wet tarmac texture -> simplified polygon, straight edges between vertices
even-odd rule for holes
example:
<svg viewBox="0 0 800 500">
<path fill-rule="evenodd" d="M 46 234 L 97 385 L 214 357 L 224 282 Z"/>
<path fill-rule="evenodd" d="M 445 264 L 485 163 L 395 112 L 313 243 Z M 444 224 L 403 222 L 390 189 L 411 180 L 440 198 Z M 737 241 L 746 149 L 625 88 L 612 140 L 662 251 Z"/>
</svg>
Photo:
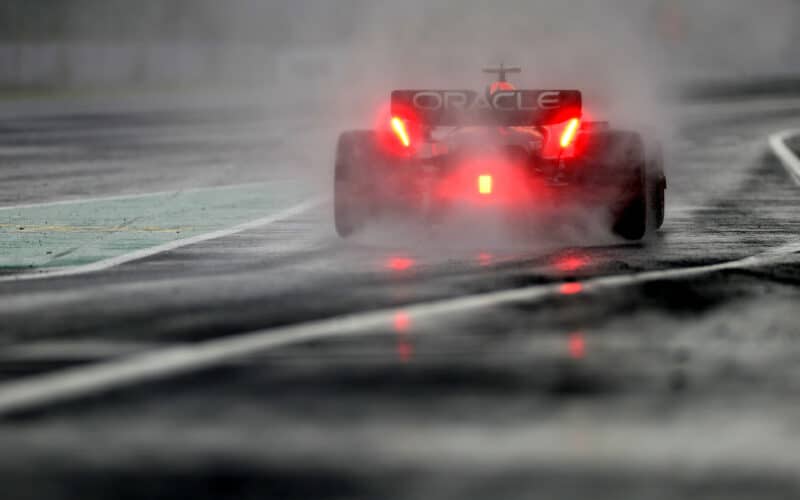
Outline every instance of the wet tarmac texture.
<svg viewBox="0 0 800 500">
<path fill-rule="evenodd" d="M 579 288 L 595 278 L 716 264 L 768 253 L 800 240 L 800 190 L 767 148 L 767 134 L 798 125 L 800 112 L 785 104 L 756 111 L 732 103 L 689 114 L 668 146 L 668 215 L 664 230 L 641 244 L 587 242 L 568 234 L 529 243 L 377 236 L 346 243 L 332 234 L 329 204 L 274 224 L 170 251 L 95 274 L 0 284 L 1 375 L 7 381 L 177 345 L 192 345 L 247 332 L 381 310 L 393 311 L 393 321 L 361 333 L 292 343 L 198 372 L 116 390 L 7 417 L 0 426 L 0 443 L 15 454 L 0 458 L 0 474 L 9 490 L 34 499 L 54 493 L 63 498 L 522 498 L 537 494 L 553 498 L 585 498 L 600 491 L 608 498 L 789 498 L 798 495 L 797 410 L 792 402 L 798 391 L 798 254 L 788 251 L 748 266 L 689 277 L 665 277 L 593 291 Z M 293 140 L 266 117 L 232 113 L 212 118 L 196 112 L 29 119 L 4 124 L 0 142 L 6 149 L 0 194 L 5 205 L 252 182 L 269 184 L 287 178 L 308 182 L 313 195 L 328 192 L 331 165 L 311 164 L 324 156 Z M 434 301 L 565 282 L 573 285 L 534 301 L 509 302 L 429 317 L 405 314 L 405 309 Z M 333 130 L 318 130 L 311 142 L 319 147 Z M 211 136 L 220 141 L 215 148 L 197 148 Z M 32 180 L 20 172 L 38 172 Z"/>
</svg>

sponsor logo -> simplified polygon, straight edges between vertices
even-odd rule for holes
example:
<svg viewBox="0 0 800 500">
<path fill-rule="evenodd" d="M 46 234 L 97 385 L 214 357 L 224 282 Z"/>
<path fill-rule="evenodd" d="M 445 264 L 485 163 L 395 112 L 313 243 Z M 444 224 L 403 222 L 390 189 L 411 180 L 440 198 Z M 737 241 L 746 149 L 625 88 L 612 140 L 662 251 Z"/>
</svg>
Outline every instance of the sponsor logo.
<svg viewBox="0 0 800 500">
<path fill-rule="evenodd" d="M 497 92 L 491 96 L 483 96 L 469 91 L 424 91 L 413 94 L 412 105 L 417 109 L 425 111 L 452 111 L 469 112 L 489 110 L 508 111 L 547 110 L 560 108 L 562 101 L 562 95 L 560 91 L 505 91 Z"/>
</svg>

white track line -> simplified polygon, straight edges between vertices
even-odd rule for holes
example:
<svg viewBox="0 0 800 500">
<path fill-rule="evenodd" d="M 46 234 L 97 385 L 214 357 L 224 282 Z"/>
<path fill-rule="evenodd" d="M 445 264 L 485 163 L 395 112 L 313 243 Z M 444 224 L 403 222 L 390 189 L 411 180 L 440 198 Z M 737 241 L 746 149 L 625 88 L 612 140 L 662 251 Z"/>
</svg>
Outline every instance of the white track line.
<svg viewBox="0 0 800 500">
<path fill-rule="evenodd" d="M 15 282 L 73 276 L 107 270 L 123 264 L 144 259 L 165 252 L 206 241 L 226 237 L 249 230 L 265 226 L 306 212 L 324 203 L 327 198 L 316 198 L 304 202 L 266 217 L 241 224 L 233 227 L 188 238 L 178 240 L 161 245 L 147 248 L 85 265 L 49 271 L 0 277 L 0 282 Z"/>
<path fill-rule="evenodd" d="M 159 350 L 118 360 L 46 374 L 8 383 L 0 386 L 0 415 L 8 415 L 17 412 L 33 410 L 57 403 L 98 394 L 139 384 L 187 374 L 284 346 L 310 341 L 361 335 L 391 330 L 396 314 L 401 311 L 415 323 L 450 314 L 462 314 L 467 311 L 523 302 L 528 303 L 558 296 L 564 292 L 562 284 L 547 284 L 518 289 L 443 300 L 400 308 L 355 314 L 286 327 L 270 329 L 209 341 L 191 346 Z M 589 279 L 581 283 L 583 293 L 597 293 L 606 289 L 637 285 L 648 282 L 692 278 L 723 271 L 745 269 L 781 261 L 792 254 L 800 253 L 800 241 L 743 259 L 714 265 Z"/>
<path fill-rule="evenodd" d="M 524 302 L 529 303 L 561 295 L 564 284 L 558 283 L 437 301 L 401 308 L 355 314 L 286 327 L 263 330 L 182 347 L 169 348 L 84 367 L 73 368 L 8 383 L 0 386 L 0 416 L 43 407 L 52 404 L 98 394 L 130 386 L 192 373 L 284 346 L 311 341 L 371 334 L 390 331 L 397 313 L 401 311 L 409 317 L 413 324 L 445 315 L 462 314 L 467 311 Z M 614 276 L 591 279 L 581 283 L 584 293 L 595 293 L 611 288 L 642 284 L 647 282 L 690 278 L 722 271 L 748 268 L 778 261 L 794 253 L 800 253 L 800 241 L 760 255 L 722 264 L 675 270 L 655 271 L 623 276 Z"/>
<path fill-rule="evenodd" d="M 780 132 L 770 136 L 769 141 L 771 147 L 773 151 L 783 164 L 792 177 L 795 183 L 800 185 L 800 158 L 786 145 L 786 141 L 791 137 L 800 135 L 800 129 Z"/>
</svg>

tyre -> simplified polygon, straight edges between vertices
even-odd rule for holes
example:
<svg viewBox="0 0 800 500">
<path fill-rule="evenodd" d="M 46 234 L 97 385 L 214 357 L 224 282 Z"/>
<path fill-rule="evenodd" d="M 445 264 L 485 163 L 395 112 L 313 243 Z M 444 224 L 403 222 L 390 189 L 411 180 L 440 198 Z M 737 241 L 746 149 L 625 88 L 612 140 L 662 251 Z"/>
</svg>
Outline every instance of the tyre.
<svg viewBox="0 0 800 500">
<path fill-rule="evenodd" d="M 650 159 L 648 177 L 648 189 L 649 221 L 651 227 L 655 230 L 659 229 L 663 226 L 665 218 L 665 193 L 667 185 L 664 169 L 663 151 L 660 145 L 656 145 Z"/>
<path fill-rule="evenodd" d="M 369 131 L 349 131 L 340 135 L 337 146 L 335 167 L 334 188 L 334 215 L 336 231 L 340 237 L 347 238 L 357 233 L 363 229 L 371 217 L 372 211 L 370 184 L 370 170 L 376 154 L 376 144 L 374 132 Z"/>
<path fill-rule="evenodd" d="M 609 202 L 611 209 L 611 232 L 627 240 L 641 240 L 647 234 L 648 202 L 646 162 L 643 142 L 639 134 L 625 131 L 611 130 L 593 134 L 588 138 L 586 152 L 588 160 L 593 164 L 593 171 L 600 173 L 602 178 L 595 178 L 597 183 L 609 187 L 613 197 Z"/>
<path fill-rule="evenodd" d="M 615 234 L 627 240 L 636 241 L 643 239 L 647 231 L 647 198 L 644 185 L 644 168 L 641 168 L 642 172 L 642 180 L 636 194 L 631 193 L 628 198 L 614 214 L 613 224 L 612 229 Z"/>
</svg>

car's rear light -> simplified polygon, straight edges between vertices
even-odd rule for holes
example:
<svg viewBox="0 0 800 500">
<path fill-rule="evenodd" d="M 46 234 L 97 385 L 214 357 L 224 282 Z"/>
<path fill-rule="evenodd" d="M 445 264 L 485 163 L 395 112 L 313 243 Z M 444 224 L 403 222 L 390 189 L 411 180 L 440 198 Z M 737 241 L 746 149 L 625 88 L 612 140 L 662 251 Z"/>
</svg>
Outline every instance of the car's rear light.
<svg viewBox="0 0 800 500">
<path fill-rule="evenodd" d="M 566 149 L 570 147 L 573 143 L 576 136 L 580 128 L 580 119 L 576 118 L 572 118 L 567 124 L 561 136 L 560 145 L 562 149 Z"/>
<path fill-rule="evenodd" d="M 393 117 L 391 121 L 391 126 L 393 131 L 402 145 L 406 148 L 410 147 L 410 138 L 404 121 L 397 117 Z"/>
<path fill-rule="evenodd" d="M 490 175 L 480 175 L 478 178 L 478 192 L 482 195 L 491 195 L 493 191 L 493 177 Z"/>
</svg>

